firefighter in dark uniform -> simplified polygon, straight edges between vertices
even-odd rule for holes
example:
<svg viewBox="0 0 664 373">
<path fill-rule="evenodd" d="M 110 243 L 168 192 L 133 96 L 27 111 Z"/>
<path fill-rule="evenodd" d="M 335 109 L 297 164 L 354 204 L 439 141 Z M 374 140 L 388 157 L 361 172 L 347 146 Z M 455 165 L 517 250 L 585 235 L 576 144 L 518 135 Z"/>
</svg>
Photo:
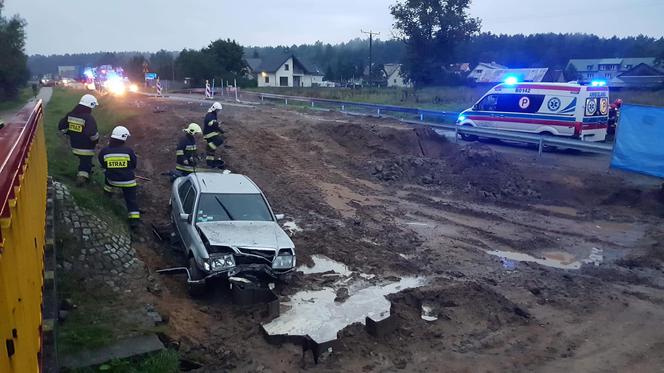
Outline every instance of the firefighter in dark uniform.
<svg viewBox="0 0 664 373">
<path fill-rule="evenodd" d="M 179 140 L 176 150 L 176 170 L 185 175 L 189 174 L 195 171 L 197 155 L 196 135 L 200 135 L 202 131 L 199 125 L 195 123 L 191 123 L 183 130 L 184 134 Z"/>
<path fill-rule="evenodd" d="M 96 122 L 91 113 L 94 108 L 98 106 L 98 102 L 96 98 L 89 94 L 85 94 L 80 100 L 79 104 L 70 112 L 61 119 L 59 123 L 58 128 L 61 132 L 69 136 L 72 153 L 79 158 L 79 164 L 77 176 L 77 185 L 81 186 L 90 179 L 93 165 L 92 160 L 95 155 L 95 149 L 99 139 L 99 135 Z"/>
<path fill-rule="evenodd" d="M 204 120 L 203 136 L 207 143 L 206 152 L 206 163 L 209 168 L 222 168 L 224 164 L 220 157 L 216 155 L 216 151 L 220 148 L 224 141 L 223 130 L 218 119 L 218 114 L 222 111 L 222 106 L 219 102 L 215 102 L 208 110 Z"/>
<path fill-rule="evenodd" d="M 128 212 L 129 225 L 134 227 L 138 224 L 140 217 L 140 213 L 137 201 L 137 184 L 134 171 L 137 166 L 137 158 L 133 150 L 126 146 L 126 141 L 130 134 L 126 127 L 122 126 L 118 126 L 113 129 L 109 143 L 109 145 L 101 150 L 98 157 L 100 165 L 105 171 L 105 181 L 104 190 L 110 197 L 116 187 L 122 190 Z"/>
</svg>

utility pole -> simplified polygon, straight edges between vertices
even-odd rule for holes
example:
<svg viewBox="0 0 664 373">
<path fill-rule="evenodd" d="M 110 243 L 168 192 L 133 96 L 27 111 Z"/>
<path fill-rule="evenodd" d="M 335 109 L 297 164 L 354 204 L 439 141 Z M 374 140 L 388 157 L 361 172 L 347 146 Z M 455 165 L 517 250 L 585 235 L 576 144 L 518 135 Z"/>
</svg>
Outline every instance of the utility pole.
<svg viewBox="0 0 664 373">
<path fill-rule="evenodd" d="M 372 87 L 373 83 L 372 81 L 373 75 L 372 77 L 373 65 L 373 56 L 372 49 L 373 39 L 373 35 L 375 35 L 379 36 L 381 34 L 370 31 L 366 32 L 363 30 L 361 30 L 362 33 L 370 35 L 369 36 L 370 51 L 369 56 L 369 87 Z"/>
</svg>

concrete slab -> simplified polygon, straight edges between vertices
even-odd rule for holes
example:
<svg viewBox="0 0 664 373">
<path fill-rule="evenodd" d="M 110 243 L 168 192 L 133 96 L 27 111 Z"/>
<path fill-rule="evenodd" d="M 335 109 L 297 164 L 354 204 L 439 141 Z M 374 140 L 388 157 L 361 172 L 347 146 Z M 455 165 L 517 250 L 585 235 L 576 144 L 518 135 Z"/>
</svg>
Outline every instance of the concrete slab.
<svg viewBox="0 0 664 373">
<path fill-rule="evenodd" d="M 99 365 L 115 359 L 122 359 L 139 356 L 159 351 L 165 348 L 163 344 L 156 335 L 152 334 L 153 335 L 141 336 L 120 341 L 110 346 L 94 350 L 82 351 L 74 355 L 65 356 L 61 358 L 61 367 L 70 369 L 81 368 Z"/>
</svg>

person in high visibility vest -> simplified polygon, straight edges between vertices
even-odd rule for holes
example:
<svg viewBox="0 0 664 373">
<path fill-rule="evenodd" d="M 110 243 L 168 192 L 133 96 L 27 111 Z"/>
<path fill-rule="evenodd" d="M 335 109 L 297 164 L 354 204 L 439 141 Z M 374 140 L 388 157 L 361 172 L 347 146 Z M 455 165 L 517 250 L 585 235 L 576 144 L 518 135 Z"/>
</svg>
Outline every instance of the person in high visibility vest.
<svg viewBox="0 0 664 373">
<path fill-rule="evenodd" d="M 199 125 L 195 123 L 191 123 L 183 130 L 184 134 L 179 140 L 176 150 L 176 170 L 186 175 L 195 171 L 197 155 L 196 135 L 200 135 L 202 131 Z"/>
<path fill-rule="evenodd" d="M 222 110 L 222 106 L 219 102 L 215 102 L 209 109 L 204 119 L 204 123 L 203 136 L 207 143 L 206 152 L 206 163 L 209 168 L 223 168 L 224 163 L 220 156 L 215 155 L 217 151 L 223 144 L 224 140 L 223 136 L 224 132 L 218 119 L 218 115 Z"/>
<path fill-rule="evenodd" d="M 109 141 L 109 145 L 101 150 L 98 157 L 100 165 L 105 171 L 105 181 L 104 190 L 107 195 L 111 196 L 115 188 L 122 190 L 128 212 L 128 219 L 130 227 L 136 227 L 140 219 L 140 212 L 137 200 L 137 184 L 134 172 L 137 166 L 137 158 L 133 150 L 125 145 L 130 134 L 127 128 L 123 126 L 116 126 L 113 130 Z"/>
<path fill-rule="evenodd" d="M 77 185 L 81 186 L 89 181 L 93 166 L 92 160 L 95 155 L 95 149 L 99 139 L 99 135 L 96 122 L 91 113 L 93 109 L 98 106 L 98 100 L 92 95 L 86 94 L 80 100 L 78 105 L 61 119 L 58 125 L 58 129 L 67 136 L 69 136 L 72 153 L 79 158 L 79 164 L 77 176 Z"/>
</svg>

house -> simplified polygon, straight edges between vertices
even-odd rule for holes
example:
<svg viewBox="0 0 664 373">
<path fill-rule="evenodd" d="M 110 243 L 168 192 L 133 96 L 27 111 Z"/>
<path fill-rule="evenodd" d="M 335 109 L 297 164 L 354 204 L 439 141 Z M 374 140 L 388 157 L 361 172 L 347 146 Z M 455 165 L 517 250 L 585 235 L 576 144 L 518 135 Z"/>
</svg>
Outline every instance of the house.
<svg viewBox="0 0 664 373">
<path fill-rule="evenodd" d="M 664 87 L 664 67 L 652 66 L 645 63 L 640 63 L 629 70 L 621 74 L 616 78 L 609 82 L 609 85 L 613 87 L 632 87 L 649 88 Z"/>
<path fill-rule="evenodd" d="M 408 79 L 403 77 L 401 69 L 402 65 L 394 63 L 384 64 L 384 69 L 387 83 L 387 87 L 412 88 L 413 84 Z"/>
<path fill-rule="evenodd" d="M 588 83 L 597 80 L 606 81 L 609 86 L 622 87 L 628 85 L 618 77 L 633 69 L 637 66 L 643 64 L 650 67 L 655 68 L 655 57 L 649 57 L 647 58 L 613 58 L 591 59 L 573 59 L 568 62 L 567 69 L 571 69 L 572 65 L 579 75 L 579 81 L 583 83 Z M 631 84 L 637 84 L 639 83 L 631 79 Z"/>
<path fill-rule="evenodd" d="M 553 78 L 553 74 L 549 74 L 549 68 L 531 68 L 515 69 L 501 68 L 499 69 L 485 69 L 480 73 L 475 75 L 473 80 L 477 83 L 495 84 L 504 82 L 509 77 L 516 77 L 521 82 L 542 82 L 547 81 L 546 78 L 549 77 Z M 554 78 L 559 79 L 560 78 L 556 77 Z"/>
<path fill-rule="evenodd" d="M 507 69 L 507 67 L 499 64 L 495 62 L 487 63 L 481 62 L 468 74 L 467 78 L 471 80 L 475 80 L 475 81 L 488 71 L 492 70 L 503 69 Z"/>
<path fill-rule="evenodd" d="M 293 54 L 280 54 L 261 59 L 247 59 L 247 64 L 249 67 L 251 76 L 255 76 L 258 87 L 305 87 L 320 86 L 323 81 L 323 75 L 318 69 L 311 66 Z"/>
</svg>

